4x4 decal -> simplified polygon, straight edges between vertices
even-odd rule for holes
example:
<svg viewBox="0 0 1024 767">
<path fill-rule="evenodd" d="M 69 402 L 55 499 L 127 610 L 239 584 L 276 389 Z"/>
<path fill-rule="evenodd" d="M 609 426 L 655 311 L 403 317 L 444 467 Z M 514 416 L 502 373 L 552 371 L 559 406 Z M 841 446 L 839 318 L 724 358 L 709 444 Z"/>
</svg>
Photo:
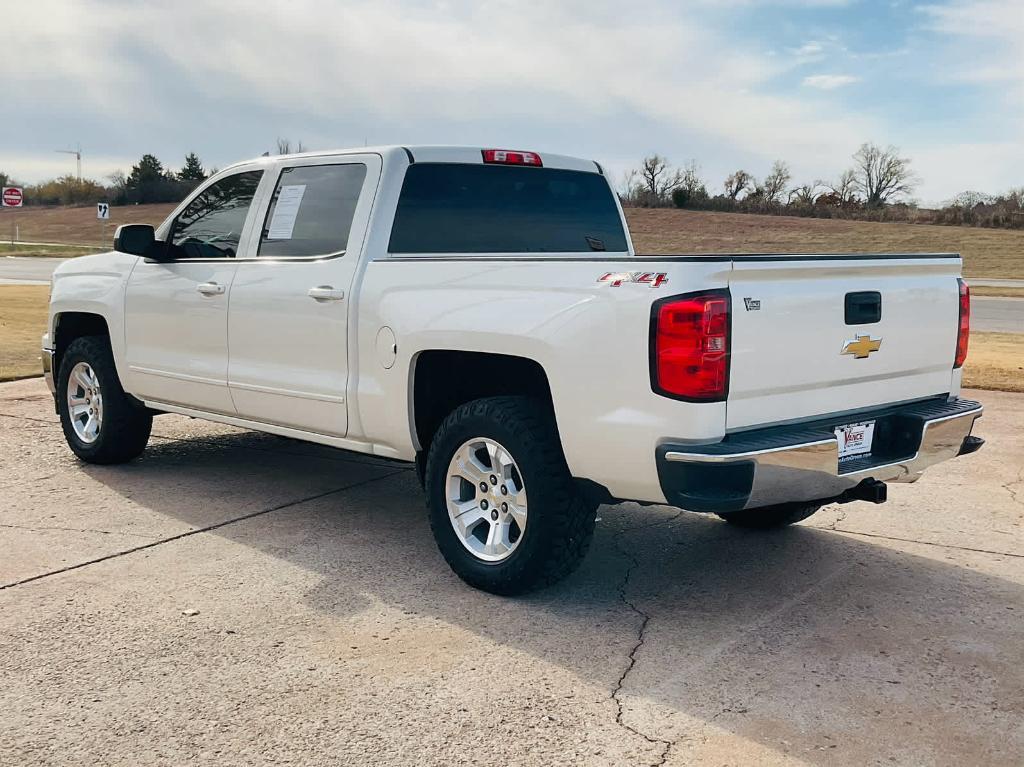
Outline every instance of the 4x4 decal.
<svg viewBox="0 0 1024 767">
<path fill-rule="evenodd" d="M 613 287 L 619 287 L 625 282 L 649 284 L 651 288 L 657 288 L 669 281 L 666 273 L 637 272 L 618 272 L 620 273 L 607 272 L 597 279 L 598 282 L 607 282 Z"/>
</svg>

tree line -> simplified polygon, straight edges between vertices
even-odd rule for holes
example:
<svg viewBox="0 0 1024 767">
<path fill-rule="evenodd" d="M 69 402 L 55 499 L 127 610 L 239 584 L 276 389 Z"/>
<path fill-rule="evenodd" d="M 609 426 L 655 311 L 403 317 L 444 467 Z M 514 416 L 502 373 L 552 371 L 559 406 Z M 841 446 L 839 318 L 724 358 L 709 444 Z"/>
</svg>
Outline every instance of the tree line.
<svg viewBox="0 0 1024 767">
<path fill-rule="evenodd" d="M 154 154 L 144 154 L 127 175 L 119 170 L 108 176 L 106 184 L 87 178 L 80 179 L 70 174 L 36 184 L 20 184 L 7 173 L 0 171 L 0 186 L 20 186 L 24 189 L 24 205 L 83 205 L 106 202 L 116 205 L 179 202 L 207 178 L 218 172 L 216 168 L 206 169 L 196 152 L 189 152 L 179 170 L 168 169 Z M 277 138 L 276 143 L 276 155 L 307 151 L 300 140 L 294 146 L 289 139 Z"/>
<path fill-rule="evenodd" d="M 115 205 L 169 202 L 177 202 L 215 171 L 206 172 L 197 154 L 189 153 L 179 171 L 167 170 L 159 159 L 151 154 L 144 154 L 127 175 L 121 170 L 110 175 L 106 184 L 87 178 L 79 178 L 70 174 L 35 184 L 20 184 L 6 173 L 0 171 L 0 183 L 5 186 L 23 186 L 24 205 L 82 205 L 105 201 Z"/>
<path fill-rule="evenodd" d="M 921 210 L 911 198 L 920 181 L 912 169 L 912 162 L 896 148 L 864 143 L 852 156 L 852 164 L 834 179 L 795 183 L 788 163 L 778 159 L 761 179 L 742 168 L 728 174 L 717 193 L 712 193 L 695 159 L 678 169 L 659 153 L 644 158 L 640 166 L 626 173 L 619 192 L 624 205 L 640 207 L 674 207 L 698 210 L 771 214 L 1013 228 L 1024 228 L 1024 186 L 999 195 L 966 190 L 936 210 Z M 178 171 L 168 169 L 154 154 L 144 154 L 127 175 L 120 170 L 108 176 L 108 183 L 67 175 L 32 185 L 24 185 L 0 171 L 0 185 L 24 186 L 25 205 L 81 205 L 104 201 L 115 205 L 178 202 L 217 170 L 206 170 L 197 154 L 190 151 Z M 301 142 L 277 138 L 275 155 L 307 151 Z"/>
<path fill-rule="evenodd" d="M 640 207 L 674 207 L 699 210 L 873 220 L 984 226 L 1010 228 L 1024 228 L 1024 186 L 1000 195 L 964 191 L 937 210 L 921 210 L 911 197 L 920 182 L 909 160 L 894 146 L 884 147 L 865 142 L 852 156 L 852 164 L 834 179 L 795 183 L 789 165 L 778 159 L 761 180 L 743 168 L 727 174 L 718 193 L 711 193 L 695 159 L 680 168 L 675 167 L 662 155 L 654 154 L 644 158 L 640 166 L 627 172 L 621 185 L 620 196 L 624 205 Z"/>
</svg>

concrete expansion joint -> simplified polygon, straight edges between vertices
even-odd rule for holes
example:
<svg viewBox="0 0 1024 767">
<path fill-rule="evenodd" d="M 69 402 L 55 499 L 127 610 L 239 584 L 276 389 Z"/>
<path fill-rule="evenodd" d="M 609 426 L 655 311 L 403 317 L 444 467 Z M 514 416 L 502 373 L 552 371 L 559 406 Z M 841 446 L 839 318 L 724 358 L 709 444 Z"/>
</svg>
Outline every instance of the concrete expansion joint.
<svg viewBox="0 0 1024 767">
<path fill-rule="evenodd" d="M 270 508 L 258 510 L 199 528 L 192 529 L 172 536 L 155 540 L 96 558 L 0 585 L 0 591 L 34 582 L 40 580 L 111 560 L 121 558 L 139 552 L 225 527 L 240 522 L 248 520 L 362 486 L 393 477 L 407 470 L 400 469 L 380 476 L 354 482 L 347 485 L 277 505 Z"/>
<path fill-rule="evenodd" d="M 26 416 L 18 414 L 6 413 L 0 412 L 0 417 L 10 418 L 35 423 L 44 424 L 48 426 L 53 426 L 55 422 L 51 420 Z"/>
<path fill-rule="evenodd" d="M 621 546 L 621 539 L 624 535 L 657 526 L 671 523 L 682 515 L 683 511 L 677 511 L 672 517 L 650 524 L 623 530 L 616 534 L 614 541 L 615 548 L 629 561 L 618 591 L 620 601 L 632 612 L 640 618 L 635 640 L 627 656 L 627 662 L 611 693 L 611 698 L 616 704 L 615 722 L 620 727 L 650 744 L 661 747 L 661 752 L 657 760 L 651 763 L 651 767 L 660 767 L 666 763 L 675 741 L 652 737 L 624 721 L 625 710 L 622 693 L 626 680 L 636 666 L 638 653 L 646 643 L 646 632 L 652 616 L 642 609 L 628 597 L 628 590 L 633 573 L 640 567 L 640 560 Z"/>
<path fill-rule="evenodd" d="M 388 459 L 374 460 L 374 456 L 366 455 L 344 455 L 340 450 L 338 455 L 331 455 L 330 460 L 352 463 L 383 468 L 399 468 L 404 471 L 413 471 L 412 467 L 405 467 Z M 217 447 L 226 447 L 225 440 L 221 438 L 176 437 L 152 434 L 151 439 L 161 441 L 165 443 L 182 443 L 207 445 Z M 0 417 L 10 418 L 52 427 L 55 421 L 16 414 L 0 412 Z M 310 457 L 305 453 L 290 451 L 286 451 L 249 445 L 241 445 L 242 449 L 264 452 L 272 452 L 277 455 L 286 454 L 301 457 Z M 230 438 L 236 435 L 230 434 L 225 436 Z"/>
<path fill-rule="evenodd" d="M 1016 553 L 1005 551 L 964 546 L 914 538 L 900 537 L 874 533 L 860 532 L 849 530 L 837 530 L 840 534 L 876 539 L 929 546 L 944 549 L 977 553 L 1013 558 L 1024 558 L 1024 553 Z"/>
<path fill-rule="evenodd" d="M 34 532 L 50 532 L 48 531 L 87 533 L 102 535 L 110 535 L 140 538 L 153 541 L 153 537 L 131 532 L 103 530 L 88 528 L 72 528 L 56 526 L 31 526 L 7 524 L 0 524 L 0 528 L 24 530 Z"/>
</svg>

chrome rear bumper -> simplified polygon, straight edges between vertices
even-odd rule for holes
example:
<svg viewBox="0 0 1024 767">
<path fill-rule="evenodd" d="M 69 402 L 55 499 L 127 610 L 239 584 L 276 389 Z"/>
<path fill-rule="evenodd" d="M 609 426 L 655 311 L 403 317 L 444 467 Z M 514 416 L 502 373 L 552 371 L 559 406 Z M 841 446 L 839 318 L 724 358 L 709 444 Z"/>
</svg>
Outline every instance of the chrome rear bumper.
<svg viewBox="0 0 1024 767">
<path fill-rule="evenodd" d="M 787 427 L 779 427 L 731 435 L 718 444 L 697 446 L 662 445 L 656 455 L 662 488 L 670 504 L 697 511 L 730 511 L 767 506 L 779 503 L 837 499 L 868 479 L 889 482 L 914 482 L 926 468 L 966 452 L 965 442 L 983 409 L 979 403 L 961 399 L 942 399 Z M 875 445 L 872 455 L 840 460 L 838 442 L 833 430 L 838 425 L 868 420 L 876 420 Z"/>
</svg>

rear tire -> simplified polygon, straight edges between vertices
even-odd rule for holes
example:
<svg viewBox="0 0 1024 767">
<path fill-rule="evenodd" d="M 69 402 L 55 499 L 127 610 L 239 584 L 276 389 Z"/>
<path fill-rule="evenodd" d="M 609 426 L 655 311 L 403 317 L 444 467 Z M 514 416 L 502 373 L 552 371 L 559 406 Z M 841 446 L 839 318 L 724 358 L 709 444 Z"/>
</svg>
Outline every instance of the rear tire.
<svg viewBox="0 0 1024 767">
<path fill-rule="evenodd" d="M 57 379 L 57 401 L 61 424 L 68 445 L 79 459 L 92 464 L 115 464 L 129 461 L 141 454 L 147 444 L 152 425 L 152 414 L 124 392 L 118 377 L 108 337 L 103 336 L 85 336 L 74 340 L 62 356 Z"/>
<path fill-rule="evenodd" d="M 814 502 L 805 503 L 791 503 L 718 514 L 720 518 L 731 524 L 748 529 L 775 529 L 791 525 L 802 521 L 810 517 L 820 509 L 822 504 Z"/>
<path fill-rule="evenodd" d="M 460 406 L 445 419 L 430 444 L 425 473 L 430 523 L 437 545 L 452 570 L 469 585 L 495 594 L 508 595 L 519 594 L 550 585 L 572 573 L 586 554 L 594 534 L 596 507 L 582 499 L 568 470 L 550 409 L 527 397 L 508 396 L 479 399 Z"/>
</svg>

